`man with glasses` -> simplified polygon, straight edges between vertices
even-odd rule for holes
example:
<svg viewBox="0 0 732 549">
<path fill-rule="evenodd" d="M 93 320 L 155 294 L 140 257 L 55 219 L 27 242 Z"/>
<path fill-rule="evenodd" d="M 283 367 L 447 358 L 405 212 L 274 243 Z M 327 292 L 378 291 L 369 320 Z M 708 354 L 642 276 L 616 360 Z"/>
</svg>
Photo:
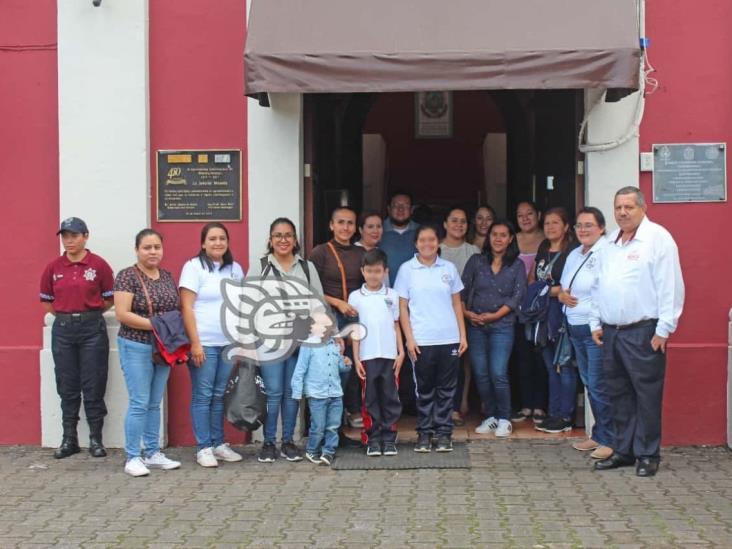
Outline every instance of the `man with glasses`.
<svg viewBox="0 0 732 549">
<path fill-rule="evenodd" d="M 611 234 L 600 256 L 597 282 L 592 290 L 592 307 L 589 320 L 594 341 L 603 348 L 603 369 L 615 427 L 612 448 L 616 451 L 611 457 L 595 463 L 595 470 L 607 470 L 636 464 L 636 475 L 643 477 L 653 476 L 657 472 L 660 458 L 662 397 L 665 373 L 667 339 L 675 330 L 683 308 L 685 290 L 680 265 L 677 245 L 668 230 L 646 218 L 647 207 L 643 193 L 637 187 L 624 187 L 615 194 L 614 215 L 619 228 Z"/>
<path fill-rule="evenodd" d="M 416 252 L 414 241 L 415 234 L 418 224 L 411 219 L 412 213 L 412 198 L 407 192 L 397 191 L 391 197 L 387 207 L 388 215 L 383 225 L 383 233 L 381 242 L 379 246 L 387 255 L 387 260 L 389 272 L 390 286 L 393 287 L 398 271 L 402 264 L 412 258 Z"/>
</svg>

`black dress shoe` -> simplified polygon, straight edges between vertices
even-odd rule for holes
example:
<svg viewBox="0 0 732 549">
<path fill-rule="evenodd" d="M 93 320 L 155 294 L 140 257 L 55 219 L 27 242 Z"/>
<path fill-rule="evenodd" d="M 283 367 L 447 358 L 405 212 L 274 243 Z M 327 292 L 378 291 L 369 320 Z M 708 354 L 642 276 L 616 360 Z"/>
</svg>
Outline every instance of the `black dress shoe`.
<svg viewBox="0 0 732 549">
<path fill-rule="evenodd" d="M 101 438 L 94 437 L 90 437 L 89 449 L 89 454 L 93 457 L 97 458 L 106 457 L 107 455 L 106 449 L 103 445 Z"/>
<path fill-rule="evenodd" d="M 659 461 L 655 459 L 649 458 L 640 458 L 637 465 L 636 470 L 636 475 L 640 477 L 650 477 L 654 476 L 657 472 L 659 467 Z"/>
<path fill-rule="evenodd" d="M 78 444 L 78 440 L 73 437 L 64 436 L 61 444 L 58 449 L 54 453 L 54 458 L 58 459 L 62 459 L 68 457 L 72 455 L 80 452 L 80 448 Z"/>
<path fill-rule="evenodd" d="M 338 447 L 343 448 L 362 448 L 363 446 L 360 441 L 357 441 L 346 436 L 342 430 L 339 434 L 339 442 Z"/>
<path fill-rule="evenodd" d="M 597 462 L 594 465 L 594 470 L 601 471 L 613 469 L 630 466 L 634 465 L 635 461 L 633 458 L 629 458 L 618 454 L 613 454 L 611 457 Z"/>
</svg>

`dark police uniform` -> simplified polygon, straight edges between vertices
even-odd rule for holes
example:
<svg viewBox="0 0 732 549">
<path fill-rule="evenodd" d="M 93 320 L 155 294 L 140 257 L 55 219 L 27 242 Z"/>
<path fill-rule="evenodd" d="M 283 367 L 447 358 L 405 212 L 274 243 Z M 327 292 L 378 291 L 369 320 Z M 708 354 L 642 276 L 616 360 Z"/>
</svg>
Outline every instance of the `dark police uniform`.
<svg viewBox="0 0 732 549">
<path fill-rule="evenodd" d="M 112 269 L 104 259 L 86 249 L 86 255 L 77 262 L 71 262 L 65 254 L 48 264 L 41 277 L 40 290 L 40 301 L 52 304 L 56 316 L 52 329 L 52 352 L 54 360 L 57 391 L 61 399 L 61 403 L 64 441 L 54 457 L 61 458 L 78 452 L 77 426 L 82 393 L 86 415 L 90 430 L 90 453 L 96 457 L 105 455 L 101 437 L 104 417 L 107 412 L 104 400 L 107 379 L 109 345 L 105 321 L 102 315 L 105 307 L 104 301 L 112 299 L 114 279 Z M 64 221 L 59 231 L 87 232 L 85 223 L 75 217 Z M 66 223 L 73 221 L 81 224 Z"/>
</svg>

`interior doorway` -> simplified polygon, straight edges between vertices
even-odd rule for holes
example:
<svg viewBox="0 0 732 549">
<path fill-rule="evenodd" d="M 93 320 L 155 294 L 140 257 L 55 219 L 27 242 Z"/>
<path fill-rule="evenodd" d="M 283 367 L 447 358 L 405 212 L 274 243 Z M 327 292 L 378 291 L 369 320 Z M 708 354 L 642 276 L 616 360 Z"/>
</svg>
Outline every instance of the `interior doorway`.
<svg viewBox="0 0 732 549">
<path fill-rule="evenodd" d="M 305 249 L 328 238 L 328 214 L 337 205 L 346 204 L 357 210 L 372 209 L 384 212 L 387 198 L 396 189 L 412 193 L 415 205 L 429 205 L 436 222 L 450 205 L 461 205 L 472 211 L 479 203 L 488 202 L 501 214 L 512 220 L 516 205 L 523 200 L 534 200 L 541 209 L 562 205 L 572 212 L 583 205 L 583 159 L 577 148 L 577 137 L 583 111 L 583 94 L 581 90 L 501 91 L 451 91 L 451 129 L 448 137 L 420 137 L 415 129 L 418 115 L 414 93 L 352 94 L 310 94 L 305 96 L 304 118 L 306 178 L 305 185 Z"/>
<path fill-rule="evenodd" d="M 450 124 L 444 135 L 426 137 L 418 132 L 419 99 L 416 93 L 312 94 L 304 98 L 305 224 L 304 239 L 306 251 L 329 238 L 328 224 L 330 213 L 336 206 L 347 205 L 358 211 L 375 210 L 384 214 L 388 197 L 396 190 L 410 192 L 414 206 L 427 206 L 433 222 L 439 223 L 450 206 L 459 205 L 472 212 L 479 204 L 489 203 L 499 215 L 515 222 L 515 208 L 522 200 L 533 200 L 541 210 L 562 205 L 572 214 L 584 203 L 583 157 L 578 152 L 577 137 L 584 110 L 582 90 L 512 90 L 508 91 L 454 91 L 450 93 Z M 480 419 L 478 397 L 474 392 L 464 436 L 474 438 L 473 429 Z M 533 430 L 531 421 L 513 426 L 516 437 L 546 436 Z"/>
</svg>

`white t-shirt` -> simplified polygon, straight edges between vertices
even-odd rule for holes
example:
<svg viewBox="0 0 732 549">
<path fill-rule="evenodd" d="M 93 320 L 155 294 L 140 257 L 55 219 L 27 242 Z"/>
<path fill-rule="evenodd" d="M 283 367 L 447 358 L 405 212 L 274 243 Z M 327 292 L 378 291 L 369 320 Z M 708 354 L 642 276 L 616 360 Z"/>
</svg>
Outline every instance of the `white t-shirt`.
<svg viewBox="0 0 732 549">
<path fill-rule="evenodd" d="M 409 301 L 409 318 L 414 338 L 418 345 L 443 345 L 459 343 L 460 337 L 458 322 L 452 304 L 452 296 L 463 289 L 463 284 L 454 264 L 439 257 L 435 261 L 430 267 L 420 263 L 416 256 L 405 263 L 399 269 L 394 288 L 399 296 Z"/>
<path fill-rule="evenodd" d="M 196 293 L 196 297 L 193 307 L 198 335 L 203 346 L 225 346 L 230 343 L 224 335 L 221 322 L 221 311 L 223 303 L 223 297 L 220 286 L 222 279 L 242 280 L 244 276 L 241 266 L 236 262 L 219 271 L 219 263 L 214 263 L 214 272 L 209 271 L 207 267 L 202 266 L 201 261 L 197 257 L 187 261 L 184 265 L 180 276 L 179 287 L 184 288 Z"/>
<path fill-rule="evenodd" d="M 352 292 L 349 296 L 348 303 L 359 312 L 359 322 L 366 327 L 367 335 L 360 343 L 359 360 L 364 361 L 377 358 L 394 359 L 398 356 L 398 350 L 394 322 L 399 320 L 399 297 L 394 290 L 385 286 L 376 291 L 370 291 L 364 283 L 361 288 Z"/>
</svg>

